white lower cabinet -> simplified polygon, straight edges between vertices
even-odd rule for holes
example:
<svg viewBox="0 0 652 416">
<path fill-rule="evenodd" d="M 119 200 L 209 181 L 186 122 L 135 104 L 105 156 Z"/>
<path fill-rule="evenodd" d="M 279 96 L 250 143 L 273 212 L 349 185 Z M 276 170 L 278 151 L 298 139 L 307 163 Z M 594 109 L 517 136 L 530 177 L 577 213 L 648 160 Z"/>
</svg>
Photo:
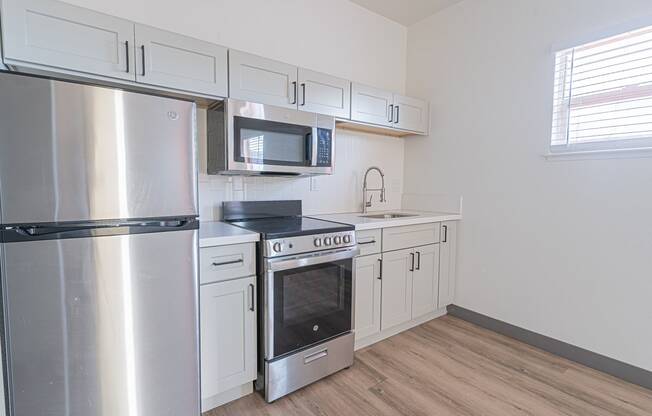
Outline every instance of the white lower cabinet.
<svg viewBox="0 0 652 416">
<path fill-rule="evenodd" d="M 383 263 L 382 283 L 381 318 L 381 329 L 384 330 L 411 320 L 413 287 L 412 289 L 413 280 L 412 276 L 413 268 L 413 260 L 414 254 L 413 249 L 401 250 L 383 253 L 382 257 Z"/>
<path fill-rule="evenodd" d="M 381 254 L 357 257 L 355 261 L 354 306 L 355 321 L 354 324 L 356 341 L 380 333 L 381 327 Z"/>
<path fill-rule="evenodd" d="M 354 303 L 356 349 L 369 345 L 396 334 L 445 313 L 445 307 L 453 302 L 455 282 L 455 254 L 457 220 L 440 223 L 433 223 L 373 230 L 357 231 L 356 236 L 359 245 L 367 243 L 362 250 L 363 255 L 356 258 L 355 269 Z"/>
<path fill-rule="evenodd" d="M 413 273 L 412 312 L 412 318 L 416 318 L 435 311 L 438 307 L 439 275 L 439 257 L 440 253 L 438 245 L 433 244 L 425 246 L 414 248 L 415 260 L 415 264 Z"/>
<path fill-rule="evenodd" d="M 202 412 L 231 400 L 220 396 L 253 381 L 257 375 L 257 364 L 256 299 L 256 287 L 255 276 L 202 285 L 200 291 L 201 349 L 201 374 Z"/>
<path fill-rule="evenodd" d="M 455 290 L 456 262 L 457 226 L 457 221 L 448 221 L 441 224 L 441 241 L 439 245 L 440 258 L 439 273 L 439 285 L 438 306 L 442 308 L 454 303 Z"/>
</svg>

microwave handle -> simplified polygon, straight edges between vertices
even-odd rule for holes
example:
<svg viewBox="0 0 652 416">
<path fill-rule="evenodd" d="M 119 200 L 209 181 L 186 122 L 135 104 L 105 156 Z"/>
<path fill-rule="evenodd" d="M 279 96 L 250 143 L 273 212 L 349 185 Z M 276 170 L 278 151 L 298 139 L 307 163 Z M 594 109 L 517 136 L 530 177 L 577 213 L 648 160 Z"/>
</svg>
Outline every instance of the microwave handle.
<svg viewBox="0 0 652 416">
<path fill-rule="evenodd" d="M 310 162 L 310 166 L 317 167 L 318 143 L 318 128 L 312 128 L 312 132 L 308 134 L 308 142 L 307 157 Z"/>
</svg>

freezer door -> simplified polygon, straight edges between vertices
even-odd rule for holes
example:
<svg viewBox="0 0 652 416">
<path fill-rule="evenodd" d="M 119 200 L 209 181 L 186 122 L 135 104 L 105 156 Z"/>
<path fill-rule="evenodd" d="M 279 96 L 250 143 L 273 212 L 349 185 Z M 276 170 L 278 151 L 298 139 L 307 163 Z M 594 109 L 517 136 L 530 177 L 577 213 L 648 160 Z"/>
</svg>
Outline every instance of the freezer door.
<svg viewBox="0 0 652 416">
<path fill-rule="evenodd" d="M 4 73 L 0 73 L 0 127 L 0 224 L 11 224 L 184 216 L 197 215 L 197 194 L 195 156 L 195 105 L 189 102 L 122 91 Z"/>
<path fill-rule="evenodd" d="M 3 276 L 8 363 L 9 394 L 14 416 L 114 416 L 118 415 L 159 416 L 200 415 L 199 396 L 197 230 L 183 231 L 13 243 L 3 244 L 4 262 Z"/>
</svg>

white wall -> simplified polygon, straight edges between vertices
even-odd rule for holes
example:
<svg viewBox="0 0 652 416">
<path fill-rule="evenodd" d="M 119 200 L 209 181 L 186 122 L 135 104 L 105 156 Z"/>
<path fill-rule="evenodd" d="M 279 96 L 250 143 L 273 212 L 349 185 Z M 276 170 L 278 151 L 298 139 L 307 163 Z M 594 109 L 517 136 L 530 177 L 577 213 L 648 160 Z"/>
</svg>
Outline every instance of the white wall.
<svg viewBox="0 0 652 416">
<path fill-rule="evenodd" d="M 400 92 L 405 89 L 406 40 L 407 28 L 371 12 L 347 0 L 195 0 L 175 1 L 171 0 L 66 0 L 66 2 L 226 46 L 345 78 Z"/>
<path fill-rule="evenodd" d="M 407 29 L 400 25 L 346 0 L 191 0 L 182 2 L 167 0 L 112 0 L 65 0 L 70 3 L 186 35 L 356 81 L 399 92 L 404 92 L 405 80 Z M 200 111 L 200 157 L 202 165 L 200 176 L 200 216 L 203 221 L 220 219 L 220 207 L 223 200 L 302 199 L 305 212 L 311 214 L 360 211 L 361 207 L 362 176 L 367 166 L 378 165 L 385 170 L 388 190 L 388 203 L 380 205 L 376 209 L 400 209 L 403 180 L 403 140 L 395 138 L 342 131 L 336 133 L 336 175 L 316 178 L 311 191 L 310 179 L 248 178 L 229 178 L 205 175 L 205 115 Z"/>
<path fill-rule="evenodd" d="M 549 161 L 543 158 L 550 135 L 553 70 L 552 46 L 652 13 L 650 0 L 466 0 L 409 28 L 408 40 L 408 93 L 431 100 L 433 117 L 431 137 L 406 140 L 405 192 L 464 196 L 464 205 L 460 239 L 456 304 L 508 322 L 652 371 L 652 187 L 652 160 L 644 159 Z"/>
</svg>

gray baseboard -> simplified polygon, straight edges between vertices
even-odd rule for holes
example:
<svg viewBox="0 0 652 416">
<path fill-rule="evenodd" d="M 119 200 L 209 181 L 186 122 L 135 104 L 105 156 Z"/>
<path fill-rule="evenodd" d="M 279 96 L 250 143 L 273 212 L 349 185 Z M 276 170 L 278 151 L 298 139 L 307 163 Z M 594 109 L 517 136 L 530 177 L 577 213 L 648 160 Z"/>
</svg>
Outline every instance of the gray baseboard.
<svg viewBox="0 0 652 416">
<path fill-rule="evenodd" d="M 652 372 L 590 351 L 519 327 L 510 324 L 478 313 L 455 305 L 450 305 L 447 310 L 450 315 L 464 320 L 493 331 L 518 340 L 548 352 L 616 377 L 631 383 L 647 388 L 652 390 Z"/>
</svg>

